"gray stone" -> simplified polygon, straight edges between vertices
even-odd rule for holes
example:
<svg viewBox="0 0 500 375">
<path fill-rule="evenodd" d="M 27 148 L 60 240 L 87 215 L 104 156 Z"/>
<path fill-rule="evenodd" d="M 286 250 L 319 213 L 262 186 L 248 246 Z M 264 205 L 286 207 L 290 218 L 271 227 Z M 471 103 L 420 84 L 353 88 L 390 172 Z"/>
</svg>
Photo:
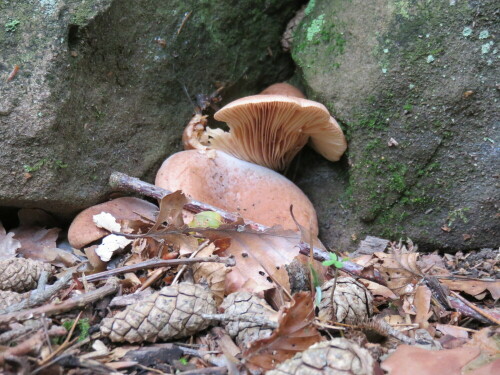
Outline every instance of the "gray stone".
<svg viewBox="0 0 500 375">
<path fill-rule="evenodd" d="M 498 246 L 500 237 L 499 214 L 499 178 L 498 47 L 497 39 L 499 30 L 497 2 L 493 0 L 464 1 L 326 0 L 311 0 L 305 11 L 306 15 L 294 35 L 292 55 L 300 69 L 309 97 L 326 104 L 347 132 L 349 143 L 348 156 L 336 166 L 306 152 L 304 164 L 312 167 L 301 173 L 297 181 L 318 209 L 322 237 L 328 245 L 341 249 L 355 249 L 357 241 L 369 234 L 394 240 L 408 236 L 423 249 L 441 248 L 460 249 Z"/>
<path fill-rule="evenodd" d="M 180 149 L 180 139 L 183 127 L 192 115 L 193 107 L 184 91 L 184 86 L 192 97 L 200 93 L 209 94 L 220 83 L 229 86 L 223 93 L 226 100 L 259 91 L 268 84 L 287 78 L 293 68 L 290 58 L 281 52 L 279 39 L 288 19 L 292 17 L 298 2 L 283 0 L 199 0 L 195 1 L 125 0 L 49 0 L 11 1 L 3 0 L 0 4 L 0 206 L 31 207 L 43 208 L 60 215 L 67 215 L 103 200 L 108 195 L 107 180 L 111 171 L 116 170 L 151 181 L 159 165 L 166 156 Z M 15 65 L 20 66 L 17 75 L 11 80 L 6 80 Z"/>
</svg>

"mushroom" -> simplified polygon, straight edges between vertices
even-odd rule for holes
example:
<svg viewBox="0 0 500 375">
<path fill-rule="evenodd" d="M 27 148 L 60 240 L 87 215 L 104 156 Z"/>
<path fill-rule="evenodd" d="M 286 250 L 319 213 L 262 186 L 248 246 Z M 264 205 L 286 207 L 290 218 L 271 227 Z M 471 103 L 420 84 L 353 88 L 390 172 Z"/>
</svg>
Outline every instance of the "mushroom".
<svg viewBox="0 0 500 375">
<path fill-rule="evenodd" d="M 312 147 L 327 159 L 333 161 L 339 160 L 347 146 L 343 132 L 336 121 L 330 115 L 325 106 L 317 102 L 305 99 L 301 91 L 291 85 L 284 83 L 278 83 L 267 88 L 261 94 L 245 97 L 231 102 L 218 111 L 214 116 L 216 120 L 223 121 L 228 124 L 230 131 L 226 132 L 220 129 L 206 128 L 206 133 L 209 137 L 209 144 L 211 148 L 223 151 L 243 160 L 249 161 L 276 170 L 284 170 L 309 139 Z"/>
<path fill-rule="evenodd" d="M 133 197 L 123 197 L 90 207 L 82 211 L 75 217 L 70 226 L 68 232 L 68 240 L 71 246 L 77 249 L 81 248 L 110 234 L 107 230 L 97 227 L 93 220 L 93 216 L 105 212 L 110 213 L 117 220 L 123 219 L 134 220 L 138 220 L 142 218 L 146 218 L 154 222 L 158 207 L 150 202 Z"/>
<path fill-rule="evenodd" d="M 162 165 L 156 176 L 155 185 L 171 191 L 181 190 L 190 198 L 218 207 L 227 211 L 240 214 L 243 218 L 269 226 L 280 225 L 284 228 L 296 231 L 297 227 L 290 214 L 290 205 L 293 205 L 294 216 L 301 225 L 311 230 L 314 236 L 318 235 L 318 227 L 315 209 L 305 194 L 295 185 L 285 177 L 272 170 L 237 158 L 221 151 L 209 152 L 202 152 L 198 150 L 187 150 L 175 154 L 169 157 Z"/>
</svg>

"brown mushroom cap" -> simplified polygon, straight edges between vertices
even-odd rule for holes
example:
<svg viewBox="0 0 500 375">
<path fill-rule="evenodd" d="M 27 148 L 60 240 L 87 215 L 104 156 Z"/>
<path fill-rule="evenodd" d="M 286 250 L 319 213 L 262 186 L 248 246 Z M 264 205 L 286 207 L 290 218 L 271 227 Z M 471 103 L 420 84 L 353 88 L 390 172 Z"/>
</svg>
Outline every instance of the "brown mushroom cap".
<svg viewBox="0 0 500 375">
<path fill-rule="evenodd" d="M 314 138 L 313 147 L 329 160 L 336 161 L 345 150 L 347 145 L 341 129 L 323 105 L 317 102 L 305 99 L 299 90 L 287 84 L 276 84 L 263 91 L 263 94 L 246 97 L 233 101 L 217 112 L 214 116 L 216 120 L 226 122 L 230 129 L 229 134 L 220 129 L 207 129 L 211 147 L 228 153 L 242 159 L 277 170 L 283 170 L 306 143 L 310 136 Z M 279 91 L 283 89 L 284 95 L 276 95 Z M 323 138 L 329 139 L 324 143 Z"/>
<path fill-rule="evenodd" d="M 269 226 L 280 225 L 285 229 L 298 230 L 290 214 L 290 205 L 293 204 L 293 212 L 298 222 L 307 228 L 311 228 L 315 237 L 318 233 L 318 227 L 316 213 L 312 204 L 306 196 L 297 186 L 280 174 L 269 169 L 239 159 L 220 151 L 216 151 L 215 155 L 208 153 L 202 153 L 196 150 L 190 150 L 177 153 L 168 158 L 163 164 L 157 174 L 155 184 L 160 187 L 172 191 L 181 190 L 190 198 L 218 207 L 227 211 L 240 214 L 243 218 Z"/>
<path fill-rule="evenodd" d="M 109 234 L 107 230 L 97 227 L 94 223 L 93 216 L 103 212 L 107 212 L 114 216 L 117 220 L 129 219 L 130 220 L 137 220 L 144 217 L 154 221 L 155 219 L 154 215 L 158 208 L 157 206 L 149 202 L 133 197 L 122 197 L 107 202 L 90 207 L 84 210 L 77 215 L 72 222 L 68 231 L 68 241 L 72 247 L 79 249 Z"/>
</svg>

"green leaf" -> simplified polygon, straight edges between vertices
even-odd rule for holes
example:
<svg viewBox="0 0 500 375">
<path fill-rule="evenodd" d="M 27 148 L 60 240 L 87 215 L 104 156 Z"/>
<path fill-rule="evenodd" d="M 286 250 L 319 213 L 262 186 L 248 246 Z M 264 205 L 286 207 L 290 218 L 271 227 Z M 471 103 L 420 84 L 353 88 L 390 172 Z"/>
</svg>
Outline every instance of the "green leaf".
<svg viewBox="0 0 500 375">
<path fill-rule="evenodd" d="M 322 262 L 322 265 L 325 266 L 334 266 L 337 268 L 341 268 L 345 265 L 344 264 L 343 262 L 339 260 L 338 256 L 334 253 L 331 253 L 330 251 L 329 255 L 330 259 Z"/>
<path fill-rule="evenodd" d="M 217 229 L 222 223 L 222 219 L 221 215 L 215 212 L 211 211 L 204 211 L 195 215 L 195 216 L 192 222 L 187 225 L 191 228 L 208 228 Z"/>
</svg>

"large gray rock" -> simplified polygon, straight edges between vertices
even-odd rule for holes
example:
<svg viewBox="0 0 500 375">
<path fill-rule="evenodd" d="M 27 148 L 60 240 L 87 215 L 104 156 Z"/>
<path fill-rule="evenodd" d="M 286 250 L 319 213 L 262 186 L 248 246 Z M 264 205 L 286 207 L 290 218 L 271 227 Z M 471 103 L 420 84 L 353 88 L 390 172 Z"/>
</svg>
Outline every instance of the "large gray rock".
<svg viewBox="0 0 500 375">
<path fill-rule="evenodd" d="M 498 246 L 500 237 L 499 216 L 499 161 L 500 149 L 498 101 L 498 3 L 494 0 L 411 1 L 407 0 L 311 0 L 306 10 L 306 14 L 294 36 L 292 54 L 301 71 L 309 96 L 326 104 L 345 129 L 350 140 L 348 155 L 343 164 L 333 165 L 308 154 L 305 163 L 313 167 L 301 174 L 298 182 L 318 208 L 323 236 L 327 244 L 342 249 L 352 248 L 356 241 L 370 234 L 396 240 L 407 235 L 423 247 L 460 249 Z"/>
<path fill-rule="evenodd" d="M 224 93 L 225 99 L 259 91 L 264 85 L 287 78 L 292 68 L 291 59 L 281 52 L 279 41 L 283 29 L 297 6 L 297 1 L 281 0 L 200 0 L 194 1 L 126 0 L 31 0 L 29 1 L 0 1 L 0 206 L 35 207 L 47 209 L 58 214 L 67 215 L 101 200 L 108 194 L 107 180 L 111 171 L 116 170 L 151 180 L 158 166 L 167 155 L 179 150 L 182 129 L 191 116 L 193 109 L 182 86 L 192 95 L 213 92 L 218 82 L 230 86 Z M 16 64 L 21 68 L 11 81 L 5 80 Z"/>
</svg>

